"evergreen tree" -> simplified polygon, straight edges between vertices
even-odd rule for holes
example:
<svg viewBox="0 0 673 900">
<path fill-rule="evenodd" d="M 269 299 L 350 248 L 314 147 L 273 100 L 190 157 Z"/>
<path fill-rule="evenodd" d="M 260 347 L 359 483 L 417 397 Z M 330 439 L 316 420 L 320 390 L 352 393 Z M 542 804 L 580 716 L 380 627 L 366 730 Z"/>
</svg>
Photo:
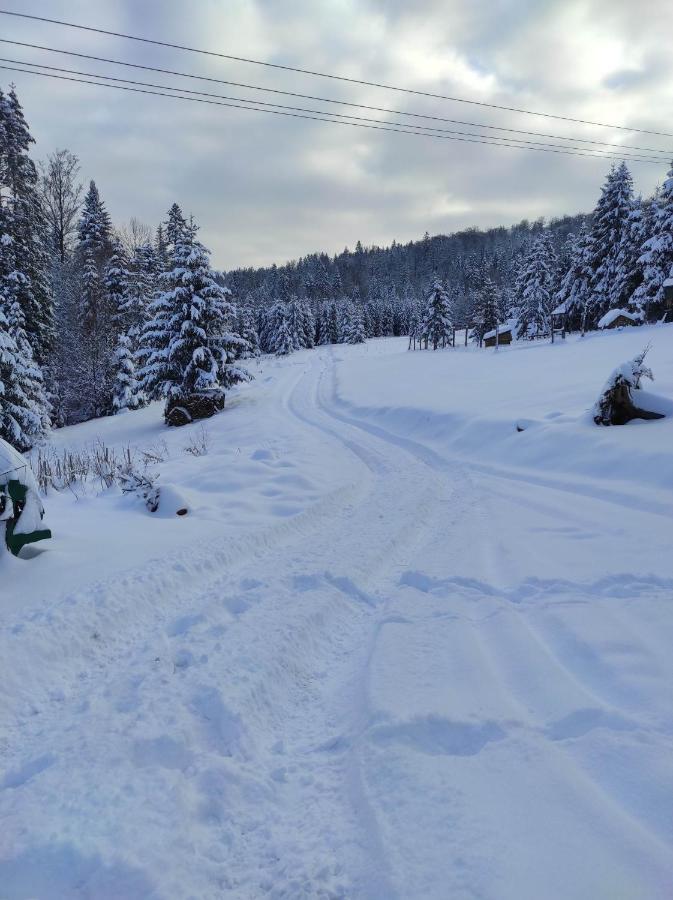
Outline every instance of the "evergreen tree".
<svg viewBox="0 0 673 900">
<path fill-rule="evenodd" d="M 14 294 L 0 294 L 0 435 L 20 451 L 29 449 L 46 434 L 49 410 L 44 389 L 42 373 L 33 356 L 32 347 L 25 331 L 23 312 L 18 299 L 21 290 L 17 290 Z M 7 252 L 7 240 L 0 240 L 0 262 Z M 8 281 L 4 287 L 12 289 L 12 283 Z"/>
<path fill-rule="evenodd" d="M 113 316 L 108 304 L 104 282 L 97 263 L 95 249 L 90 245 L 81 252 L 79 259 L 80 264 L 79 287 L 79 356 L 75 366 L 75 387 L 81 398 L 80 418 L 86 420 L 110 413 L 111 387 L 111 356 L 114 345 Z"/>
<path fill-rule="evenodd" d="M 128 265 L 124 249 L 119 239 L 113 239 L 111 246 L 111 254 L 103 270 L 103 283 L 106 294 L 106 300 L 112 314 L 112 320 L 116 331 L 125 331 L 128 326 L 126 319 L 125 312 L 129 288 L 129 276 Z"/>
<path fill-rule="evenodd" d="M 625 305 L 629 298 L 623 294 L 626 282 L 625 236 L 633 206 L 633 187 L 631 174 L 624 162 L 609 172 L 592 219 L 591 236 L 591 292 L 586 312 L 588 323 L 592 328 L 607 310 Z"/>
<path fill-rule="evenodd" d="M 260 354 L 260 341 L 257 327 L 255 323 L 255 319 L 254 310 L 251 303 L 249 302 L 237 307 L 237 331 L 248 347 L 241 357 L 258 357 Z"/>
<path fill-rule="evenodd" d="M 156 294 L 158 282 L 162 271 L 158 255 L 149 243 L 136 247 L 127 276 L 127 285 L 124 305 L 121 310 L 126 330 L 136 351 L 139 338 L 147 318 L 149 307 Z"/>
<path fill-rule="evenodd" d="M 296 300 L 297 308 L 297 327 L 300 346 L 304 348 L 310 349 L 315 346 L 315 336 L 316 326 L 313 314 L 308 304 L 304 301 Z"/>
<path fill-rule="evenodd" d="M 422 325 L 422 335 L 426 343 L 432 344 L 432 349 L 436 350 L 440 345 L 445 346 L 451 338 L 453 329 L 450 298 L 448 293 L 439 281 L 435 280 L 430 294 L 428 298 Z"/>
<path fill-rule="evenodd" d="M 475 305 L 473 313 L 473 320 L 475 324 L 474 337 L 479 343 L 483 339 L 483 335 L 497 327 L 500 321 L 500 315 L 498 289 L 490 277 L 486 276 L 481 280 L 481 287 L 475 298 Z"/>
<path fill-rule="evenodd" d="M 79 242 L 78 249 L 82 252 L 91 250 L 96 258 L 106 254 L 109 249 L 111 238 L 111 224 L 109 215 L 101 198 L 96 183 L 92 180 L 85 198 L 80 219 L 78 225 L 78 238 Z"/>
<path fill-rule="evenodd" d="M 648 319 L 655 318 L 661 314 L 663 297 L 663 282 L 673 275 L 673 163 L 663 186 L 645 215 L 646 219 L 644 229 L 650 233 L 642 245 L 638 263 L 642 273 L 642 282 L 634 291 L 631 298 L 631 305 Z"/>
<path fill-rule="evenodd" d="M 30 134 L 16 93 L 13 86 L 6 97 L 0 90 L 0 202 L 1 210 L 0 231 L 11 239 L 12 270 L 8 270 L 5 263 L 5 277 L 15 279 L 10 291 L 20 307 L 26 336 L 30 343 L 35 361 L 40 365 L 44 365 L 54 344 L 55 334 L 53 295 L 49 278 L 50 262 L 47 246 L 47 227 L 38 187 L 38 172 L 28 152 L 34 140 Z"/>
<path fill-rule="evenodd" d="M 135 360 L 131 340 L 125 333 L 121 332 L 118 337 L 113 357 L 113 365 L 114 377 L 112 391 L 112 410 L 115 414 L 128 410 L 133 410 L 142 406 L 142 396 L 136 375 Z"/>
<path fill-rule="evenodd" d="M 351 301 L 348 301 L 343 311 L 340 333 L 340 343 L 355 344 L 364 343 L 366 339 L 364 325 L 364 321 L 361 309 Z"/>
<path fill-rule="evenodd" d="M 542 232 L 533 243 L 523 261 L 517 279 L 515 290 L 519 314 L 518 338 L 547 335 L 551 328 L 551 314 L 556 293 L 556 255 L 547 233 Z"/>
<path fill-rule="evenodd" d="M 162 272 L 166 270 L 168 266 L 168 250 L 164 226 L 161 222 L 157 227 L 155 236 L 154 247 L 153 247 L 157 272 Z"/>
<path fill-rule="evenodd" d="M 569 264 L 562 277 L 560 285 L 554 299 L 557 306 L 563 305 L 565 309 L 565 327 L 569 330 L 585 329 L 585 313 L 591 290 L 591 237 L 587 226 L 583 225 L 578 235 L 570 234 L 568 238 L 568 246 Z"/>
<path fill-rule="evenodd" d="M 187 236 L 188 230 L 188 226 L 181 209 L 177 203 L 173 203 L 168 213 L 162 236 L 163 250 L 167 261 L 175 250 L 178 244 Z M 159 238 L 157 235 L 157 248 L 159 251 Z"/>
<path fill-rule="evenodd" d="M 235 361 L 246 342 L 233 331 L 235 312 L 228 289 L 216 284 L 209 263 L 209 251 L 195 238 L 195 226 L 188 226 L 183 234 L 177 233 L 171 259 L 171 269 L 163 275 L 163 291 L 150 306 L 151 317 L 143 331 L 140 358 L 143 363 L 141 374 L 143 387 L 152 398 L 177 399 L 204 392 L 219 392 L 240 381 L 249 380 L 250 375 Z"/>
<path fill-rule="evenodd" d="M 277 311 L 276 322 L 276 327 L 274 337 L 274 353 L 279 356 L 287 355 L 293 352 L 296 348 L 294 336 L 292 332 L 290 310 L 286 303 L 279 302 Z"/>
<path fill-rule="evenodd" d="M 134 307 L 129 301 L 129 273 L 124 249 L 119 239 L 113 239 L 110 258 L 105 267 L 103 280 L 109 306 L 112 311 L 112 322 L 116 335 L 116 344 L 110 361 L 111 395 L 111 409 L 114 414 L 129 409 L 137 409 L 144 403 L 136 376 L 134 354 L 136 349 L 129 334 L 131 327 L 130 313 L 134 311 Z"/>
</svg>

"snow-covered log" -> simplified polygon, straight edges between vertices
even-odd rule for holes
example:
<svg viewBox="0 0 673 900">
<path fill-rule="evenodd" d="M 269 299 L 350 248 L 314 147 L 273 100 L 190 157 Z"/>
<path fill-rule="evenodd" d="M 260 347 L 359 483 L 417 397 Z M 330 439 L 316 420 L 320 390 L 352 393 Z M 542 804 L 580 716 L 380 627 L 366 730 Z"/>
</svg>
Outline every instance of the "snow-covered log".
<svg viewBox="0 0 673 900">
<path fill-rule="evenodd" d="M 649 349 L 649 345 L 639 355 L 617 367 L 610 376 L 593 410 L 593 421 L 599 425 L 623 425 L 634 419 L 663 419 L 663 414 L 640 408 L 635 405 L 633 392 L 638 392 L 643 378 L 654 380 L 652 370 L 643 363 Z"/>
</svg>

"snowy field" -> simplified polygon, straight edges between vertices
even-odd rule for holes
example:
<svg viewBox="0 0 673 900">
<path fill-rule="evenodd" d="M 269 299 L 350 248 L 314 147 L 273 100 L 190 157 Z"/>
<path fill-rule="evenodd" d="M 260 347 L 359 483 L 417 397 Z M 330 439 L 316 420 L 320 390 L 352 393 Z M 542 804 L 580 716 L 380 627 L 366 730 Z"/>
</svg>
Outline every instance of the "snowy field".
<svg viewBox="0 0 673 900">
<path fill-rule="evenodd" d="M 105 444 L 161 449 L 160 480 L 167 501 L 156 515 L 116 489 L 50 493 L 45 501 L 54 538 L 29 560 L 0 557 L 0 897 L 4 900 L 187 898 L 325 898 L 543 900 L 662 900 L 673 895 L 673 418 L 615 428 L 594 427 L 588 413 L 611 369 L 653 341 L 649 357 L 661 409 L 673 411 L 673 325 L 591 335 L 556 344 L 406 353 L 406 339 L 384 339 L 353 347 L 322 348 L 255 363 L 256 381 L 231 394 L 226 412 L 206 423 L 208 454 L 194 457 L 184 451 L 197 428 L 164 429 L 158 407 L 60 430 L 51 439 L 58 448 Z"/>
</svg>

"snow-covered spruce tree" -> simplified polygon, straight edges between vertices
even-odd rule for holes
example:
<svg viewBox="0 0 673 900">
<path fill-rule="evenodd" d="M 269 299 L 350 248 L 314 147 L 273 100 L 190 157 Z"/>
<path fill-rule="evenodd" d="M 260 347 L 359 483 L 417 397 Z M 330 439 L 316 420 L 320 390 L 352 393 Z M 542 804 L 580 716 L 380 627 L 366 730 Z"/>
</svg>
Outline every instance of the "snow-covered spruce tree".
<svg viewBox="0 0 673 900">
<path fill-rule="evenodd" d="M 560 285 L 553 302 L 558 306 L 563 304 L 565 308 L 565 328 L 571 331 L 584 329 L 585 321 L 585 312 L 590 293 L 591 269 L 590 263 L 591 255 L 591 238 L 587 226 L 583 225 L 578 235 L 570 234 L 568 238 L 568 248 L 569 264 L 561 279 Z"/>
<path fill-rule="evenodd" d="M 80 421 L 107 415 L 110 411 L 111 393 L 111 358 L 115 342 L 112 324 L 112 312 L 108 305 L 105 287 L 94 249 L 88 248 L 82 251 L 78 261 L 80 269 L 78 298 L 79 308 L 79 359 L 73 362 L 75 369 L 74 386 L 80 398 Z"/>
<path fill-rule="evenodd" d="M 33 352 L 24 327 L 24 317 L 18 298 L 21 292 L 17 291 L 13 294 L 0 293 L 0 436 L 21 451 L 28 450 L 46 434 L 49 420 L 49 408 L 46 398 L 41 370 L 34 359 Z M 6 235 L 4 241 L 0 237 L 0 263 L 7 254 L 9 241 Z M 10 280 L 4 286 L 11 291 L 13 286 Z"/>
<path fill-rule="evenodd" d="M 549 334 L 551 327 L 551 314 L 556 293 L 557 267 L 556 254 L 547 233 L 543 232 L 532 244 L 522 263 L 515 288 L 516 301 L 519 312 L 518 338 L 537 337 Z"/>
<path fill-rule="evenodd" d="M 167 263 L 170 263 L 171 255 L 175 250 L 179 242 L 184 239 L 188 231 L 188 226 L 180 206 L 174 202 L 168 212 L 162 235 L 163 245 L 163 249 Z"/>
<path fill-rule="evenodd" d="M 320 346 L 326 343 L 325 336 L 325 329 L 323 317 L 323 312 L 324 304 L 316 303 L 315 306 L 314 318 L 315 326 L 315 338 L 314 342 L 316 346 Z"/>
<path fill-rule="evenodd" d="M 161 270 L 158 257 L 153 247 L 149 244 L 143 244 L 135 249 L 128 271 L 126 297 L 122 311 L 126 327 L 126 331 L 131 338 L 135 352 L 137 348 L 140 334 L 146 321 L 149 307 L 156 294 Z"/>
<path fill-rule="evenodd" d="M 495 329 L 500 321 L 500 310 L 498 289 L 490 277 L 484 276 L 479 290 L 475 297 L 475 304 L 473 308 L 474 338 L 477 342 L 481 343 L 484 334 Z"/>
<path fill-rule="evenodd" d="M 288 355 L 292 353 L 296 348 L 291 326 L 290 311 L 287 304 L 279 303 L 276 315 L 276 326 L 273 341 L 275 354 L 279 356 Z"/>
<path fill-rule="evenodd" d="M 54 304 L 49 275 L 50 267 L 46 221 L 39 191 L 39 181 L 37 169 L 28 152 L 33 141 L 13 86 L 6 97 L 0 90 L 0 203 L 2 207 L 2 233 L 11 238 L 13 271 L 19 275 L 11 290 L 22 311 L 23 323 L 35 360 L 39 366 L 45 365 L 55 342 Z"/>
<path fill-rule="evenodd" d="M 110 218 L 94 181 L 92 179 L 84 201 L 78 227 L 78 250 L 90 249 L 97 254 L 106 254 L 110 247 L 112 231 Z"/>
<path fill-rule="evenodd" d="M 165 234 L 165 226 L 161 223 L 157 226 L 153 248 L 153 253 L 155 265 L 157 272 L 162 272 L 166 270 L 168 266 L 168 249 Z"/>
<path fill-rule="evenodd" d="M 114 414 L 140 408 L 143 404 L 143 397 L 136 374 L 135 359 L 131 340 L 125 332 L 120 332 L 117 341 L 112 360 L 113 375 L 112 394 L 112 410 Z"/>
<path fill-rule="evenodd" d="M 339 311 L 337 303 L 332 300 L 321 304 L 319 308 L 319 324 L 318 331 L 319 335 L 318 344 L 322 345 L 335 344 L 339 342 Z"/>
<path fill-rule="evenodd" d="M 422 324 L 422 335 L 426 342 L 431 344 L 433 350 L 450 342 L 453 328 L 451 304 L 449 294 L 439 281 L 435 280 L 430 294 L 428 298 Z"/>
<path fill-rule="evenodd" d="M 199 395 L 208 395 L 214 403 L 222 402 L 225 389 L 240 381 L 250 380 L 250 374 L 235 361 L 245 341 L 233 331 L 235 312 L 228 289 L 217 284 L 209 264 L 209 251 L 195 238 L 195 226 L 188 226 L 183 236 L 179 234 L 171 258 L 171 269 L 162 276 L 163 290 L 150 306 L 150 318 L 143 331 L 140 356 L 142 363 L 141 375 L 143 388 L 150 397 L 167 399 L 167 413 L 174 401 L 187 401 Z"/>
<path fill-rule="evenodd" d="M 309 304 L 303 300 L 296 300 L 297 308 L 296 314 L 299 338 L 303 348 L 312 349 L 315 345 L 315 334 L 316 328 L 315 319 Z"/>
<path fill-rule="evenodd" d="M 76 357 L 71 361 L 72 369 L 68 376 L 68 391 L 76 400 L 78 405 L 73 416 L 76 422 L 108 414 L 111 410 L 112 382 L 112 357 L 115 345 L 114 310 L 105 287 L 105 267 L 111 253 L 112 239 L 110 219 L 93 180 L 86 195 L 78 228 L 78 241 L 74 258 L 77 325 Z"/>
<path fill-rule="evenodd" d="M 649 229 L 649 235 L 642 245 L 638 263 L 642 268 L 642 282 L 634 291 L 631 297 L 631 306 L 649 319 L 656 318 L 662 314 L 663 283 L 667 278 L 673 276 L 673 164 L 668 172 L 664 184 L 654 199 L 650 210 L 645 212 L 646 222 L 645 229 Z"/>
<path fill-rule="evenodd" d="M 340 332 L 340 343 L 353 344 L 364 343 L 366 339 L 363 316 L 360 307 L 355 305 L 352 301 L 348 301 L 343 309 Z"/>
<path fill-rule="evenodd" d="M 624 295 L 625 286 L 628 282 L 625 278 L 625 236 L 628 230 L 630 216 L 633 206 L 633 181 L 626 164 L 622 162 L 618 167 L 613 166 L 607 177 L 592 218 L 591 235 L 591 291 L 586 310 L 587 326 L 593 328 L 605 312 L 612 308 L 625 307 L 630 297 Z"/>
<path fill-rule="evenodd" d="M 237 305 L 237 315 L 236 319 L 237 327 L 237 332 L 246 343 L 247 349 L 242 353 L 241 358 L 245 358 L 258 357 L 261 353 L 259 336 L 256 323 L 256 317 L 251 301 L 248 299 L 247 301 Z"/>
<path fill-rule="evenodd" d="M 640 311 L 631 304 L 631 298 L 642 282 L 644 270 L 639 261 L 642 251 L 642 247 L 648 235 L 647 229 L 650 225 L 649 203 L 643 202 L 641 196 L 633 199 L 631 209 L 621 239 L 621 264 L 619 280 L 615 286 L 614 294 L 618 299 L 619 306 L 625 308 L 630 305 L 634 313 L 640 314 Z"/>
<path fill-rule="evenodd" d="M 110 255 L 103 268 L 103 283 L 106 294 L 106 299 L 111 311 L 113 324 L 116 331 L 126 331 L 129 323 L 126 319 L 126 306 L 128 298 L 129 284 L 129 275 L 128 262 L 123 246 L 117 238 L 112 238 L 110 248 Z"/>
<path fill-rule="evenodd" d="M 104 270 L 104 284 L 107 295 L 107 301 L 112 311 L 112 321 L 116 336 L 116 344 L 110 361 L 111 393 L 111 411 L 116 414 L 125 410 L 139 408 L 142 404 L 142 395 L 136 378 L 133 343 L 129 334 L 130 326 L 129 312 L 132 308 L 129 303 L 129 273 L 124 249 L 118 238 L 112 241 L 112 252 Z"/>
</svg>

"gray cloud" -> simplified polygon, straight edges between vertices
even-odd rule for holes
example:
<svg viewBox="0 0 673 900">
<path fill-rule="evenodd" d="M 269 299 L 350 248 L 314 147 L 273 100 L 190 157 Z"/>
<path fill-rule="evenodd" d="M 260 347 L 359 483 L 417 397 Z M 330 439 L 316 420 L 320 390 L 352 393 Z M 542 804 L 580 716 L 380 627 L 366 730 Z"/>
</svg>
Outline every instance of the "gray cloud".
<svg viewBox="0 0 673 900">
<path fill-rule="evenodd" d="M 155 224 L 175 199 L 194 215 L 219 267 L 279 262 L 319 249 L 337 252 L 358 240 L 381 244 L 474 225 L 486 226 L 591 209 L 608 167 L 608 162 L 372 131 L 126 93 L 5 72 L 2 81 L 15 80 L 41 155 L 65 145 L 80 155 L 84 176 L 95 178 L 116 222 L 133 215 Z M 396 2 L 233 0 L 225 4 L 210 0 L 188 7 L 173 0 L 103 2 L 99 0 L 54 0 L 47 15 L 210 49 L 491 102 L 664 131 L 670 128 L 673 99 L 673 62 L 661 39 L 673 29 L 673 6 L 657 2 L 507 0 L 445 3 L 440 0 L 420 0 L 414 4 Z M 3 36 L 244 82 L 461 119 L 600 140 L 668 147 L 673 140 L 635 135 L 378 90 L 133 43 L 46 25 L 3 19 Z M 104 66 L 5 47 L 6 55 L 94 71 L 111 71 Z M 636 187 L 645 194 L 664 178 L 667 161 L 661 167 L 633 164 Z M 202 89 L 244 96 L 261 96 L 242 89 L 208 86 Z M 44 14 L 44 4 L 26 0 L 21 11 Z M 125 77 L 170 83 L 168 77 L 131 73 Z"/>
</svg>

